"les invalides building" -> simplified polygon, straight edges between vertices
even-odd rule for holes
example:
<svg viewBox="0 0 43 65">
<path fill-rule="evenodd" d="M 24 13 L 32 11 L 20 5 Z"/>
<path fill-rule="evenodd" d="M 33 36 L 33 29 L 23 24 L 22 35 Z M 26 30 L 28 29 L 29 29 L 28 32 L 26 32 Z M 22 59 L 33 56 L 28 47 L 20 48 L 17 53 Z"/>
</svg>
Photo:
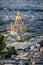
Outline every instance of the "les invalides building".
<svg viewBox="0 0 43 65">
<path fill-rule="evenodd" d="M 17 15 L 15 19 L 15 21 L 13 25 L 11 25 L 11 31 L 10 29 L 11 34 L 16 34 L 14 35 L 20 36 L 21 33 L 25 33 L 25 32 L 27 28 L 25 24 L 24 26 L 24 23 L 22 19 L 21 13 L 18 11 Z"/>
</svg>

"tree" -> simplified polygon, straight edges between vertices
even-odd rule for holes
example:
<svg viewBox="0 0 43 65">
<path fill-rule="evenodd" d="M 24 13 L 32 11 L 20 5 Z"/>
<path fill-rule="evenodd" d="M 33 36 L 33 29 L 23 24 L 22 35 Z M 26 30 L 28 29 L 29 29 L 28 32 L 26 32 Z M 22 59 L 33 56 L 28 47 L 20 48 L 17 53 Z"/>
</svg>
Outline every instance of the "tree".
<svg viewBox="0 0 43 65">
<path fill-rule="evenodd" d="M 11 46 L 9 50 L 10 53 L 13 54 L 17 54 L 16 49 L 15 51 L 15 47 Z"/>
<path fill-rule="evenodd" d="M 40 46 L 43 47 L 43 39 L 40 43 L 39 41 Z"/>
<path fill-rule="evenodd" d="M 11 46 L 8 51 L 3 53 L 3 56 L 6 58 L 11 58 L 12 53 L 14 55 L 18 54 L 17 53 L 14 47 L 12 46 Z"/>
<path fill-rule="evenodd" d="M 2 42 L 4 38 L 4 36 L 0 35 L 0 54 L 2 52 L 6 45 L 4 45 L 6 44 Z"/>
<path fill-rule="evenodd" d="M 7 52 L 3 52 L 3 51 L 6 47 L 6 44 L 5 43 L 9 35 L 8 33 L 5 37 L 2 35 L 0 35 L 0 54 L 1 56 L 6 55 L 7 55 Z"/>
</svg>

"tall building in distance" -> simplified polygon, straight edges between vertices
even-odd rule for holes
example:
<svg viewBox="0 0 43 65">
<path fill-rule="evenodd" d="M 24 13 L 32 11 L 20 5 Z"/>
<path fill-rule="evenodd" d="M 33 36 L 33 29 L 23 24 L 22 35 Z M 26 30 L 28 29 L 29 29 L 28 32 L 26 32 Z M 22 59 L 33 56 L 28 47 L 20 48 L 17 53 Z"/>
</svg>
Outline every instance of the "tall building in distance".
<svg viewBox="0 0 43 65">
<path fill-rule="evenodd" d="M 15 34 L 24 33 L 26 30 L 26 25 L 24 25 L 24 23 L 22 19 L 21 13 L 18 11 L 17 16 L 16 16 L 14 24 L 11 25 L 11 34 L 14 33 Z"/>
</svg>

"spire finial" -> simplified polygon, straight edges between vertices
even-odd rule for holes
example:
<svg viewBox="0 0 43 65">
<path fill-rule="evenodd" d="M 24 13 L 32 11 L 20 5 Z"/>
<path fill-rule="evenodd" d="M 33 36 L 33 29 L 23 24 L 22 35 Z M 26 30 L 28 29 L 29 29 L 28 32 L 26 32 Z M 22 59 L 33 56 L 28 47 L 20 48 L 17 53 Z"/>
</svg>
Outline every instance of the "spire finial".
<svg viewBox="0 0 43 65">
<path fill-rule="evenodd" d="M 21 16 L 19 15 L 21 14 L 19 10 L 18 11 L 17 16 Z"/>
<path fill-rule="evenodd" d="M 20 11 L 18 11 L 16 18 L 16 20 L 21 20 L 22 19 Z"/>
</svg>

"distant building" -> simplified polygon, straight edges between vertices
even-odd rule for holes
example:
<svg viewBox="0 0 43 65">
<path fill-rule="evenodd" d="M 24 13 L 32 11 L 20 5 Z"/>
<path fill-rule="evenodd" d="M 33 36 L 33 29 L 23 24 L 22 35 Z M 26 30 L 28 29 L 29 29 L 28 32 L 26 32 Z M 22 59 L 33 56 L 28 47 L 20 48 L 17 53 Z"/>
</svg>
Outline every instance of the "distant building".
<svg viewBox="0 0 43 65">
<path fill-rule="evenodd" d="M 43 52 L 43 47 L 42 48 L 41 46 L 40 51 Z"/>
<path fill-rule="evenodd" d="M 9 47 L 9 46 L 15 46 L 16 49 L 20 49 L 20 48 L 23 48 L 24 49 L 26 47 L 25 44 L 29 43 L 27 41 L 25 41 L 25 38 L 28 38 L 31 34 L 29 34 L 29 32 L 26 32 L 27 29 L 27 25 L 26 24 L 24 24 L 23 20 L 22 20 L 22 17 L 19 11 L 18 11 L 17 16 L 16 15 L 15 22 L 11 24 L 11 27 L 9 31 L 10 33 L 9 37 L 7 38 L 6 43 L 8 45 L 6 47 Z M 19 40 L 21 40 L 19 41 Z M 23 42 L 22 42 L 23 41 Z M 23 44 L 22 44 L 23 43 Z"/>
<path fill-rule="evenodd" d="M 11 29 L 11 35 L 13 33 L 17 34 L 22 33 L 26 31 L 26 25 L 23 24 L 25 23 L 23 23 L 21 15 L 19 11 L 18 10 L 17 16 L 16 16 L 14 24 L 12 24 Z"/>
</svg>

